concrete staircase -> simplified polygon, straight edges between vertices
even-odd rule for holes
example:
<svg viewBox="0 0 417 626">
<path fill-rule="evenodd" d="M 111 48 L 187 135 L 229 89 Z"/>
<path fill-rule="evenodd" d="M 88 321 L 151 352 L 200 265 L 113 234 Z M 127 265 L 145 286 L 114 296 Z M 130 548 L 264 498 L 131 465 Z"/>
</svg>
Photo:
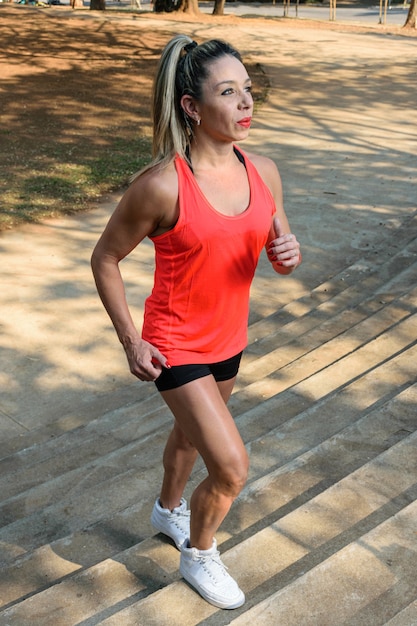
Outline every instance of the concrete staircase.
<svg viewBox="0 0 417 626">
<path fill-rule="evenodd" d="M 205 602 L 179 577 L 179 554 L 169 541 L 153 532 L 149 519 L 161 477 L 161 454 L 171 422 L 171 416 L 152 387 L 135 385 L 135 395 L 92 420 L 87 417 L 75 428 L 63 432 L 50 426 L 3 442 L 0 466 L 0 601 L 0 626 L 190 626 L 194 625 L 341 626 L 411 626 L 417 624 L 417 314 L 417 217 L 411 215 L 395 231 L 396 255 L 384 240 L 358 262 L 268 316 L 259 318 L 250 325 L 248 347 L 237 386 L 230 405 L 251 456 L 250 480 L 217 535 L 222 557 L 248 596 L 245 606 L 235 611 L 220 611 Z M 187 494 L 202 479 L 205 467 L 197 463 Z"/>
</svg>

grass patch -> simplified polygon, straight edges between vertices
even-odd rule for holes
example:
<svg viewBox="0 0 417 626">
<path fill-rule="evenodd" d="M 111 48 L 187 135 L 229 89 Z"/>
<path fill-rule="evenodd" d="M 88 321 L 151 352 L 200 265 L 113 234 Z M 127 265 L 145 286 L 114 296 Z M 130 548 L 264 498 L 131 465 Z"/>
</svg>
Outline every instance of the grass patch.
<svg viewBox="0 0 417 626">
<path fill-rule="evenodd" d="M 149 139 L 142 137 L 120 137 L 117 128 L 111 130 L 106 137 L 101 136 L 99 146 L 94 142 L 81 139 L 70 146 L 55 144 L 53 138 L 39 149 L 39 153 L 25 156 L 25 143 L 14 144 L 14 163 L 9 163 L 0 169 L 0 189 L 1 193 L 0 214 L 0 230 L 9 229 L 16 225 L 65 214 L 69 214 L 88 209 L 105 194 L 125 186 L 132 175 L 149 161 L 151 153 L 151 144 Z M 126 136 L 126 127 L 121 130 Z"/>
</svg>

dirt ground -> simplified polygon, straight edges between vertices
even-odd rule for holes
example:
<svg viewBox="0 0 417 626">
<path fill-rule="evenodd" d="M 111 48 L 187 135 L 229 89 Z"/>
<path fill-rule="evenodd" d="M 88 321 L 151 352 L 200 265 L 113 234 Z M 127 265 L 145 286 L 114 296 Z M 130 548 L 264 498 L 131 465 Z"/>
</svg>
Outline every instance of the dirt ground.
<svg viewBox="0 0 417 626">
<path fill-rule="evenodd" d="M 0 32 L 2 44 L 0 56 L 0 73 L 2 77 L 0 121 L 0 138 L 2 146 L 0 153 L 0 194 L 3 198 L 1 211 L 8 218 L 0 224 L 0 229 L 46 216 L 37 210 L 33 200 L 39 194 L 38 204 L 48 207 L 46 215 L 56 215 L 79 203 L 79 208 L 85 208 L 85 198 L 79 198 L 75 190 L 79 168 L 85 168 L 108 152 L 107 167 L 124 157 L 116 152 L 140 150 L 148 158 L 150 150 L 150 96 L 152 79 L 161 50 L 173 33 L 142 29 L 139 36 L 131 16 L 123 16 L 119 22 L 115 13 L 93 14 L 89 11 L 72 12 L 64 7 L 41 8 L 24 6 L 0 5 Z M 249 69 L 255 84 L 255 100 L 264 100 L 269 80 L 257 63 L 249 63 Z M 105 181 L 89 192 L 89 200 L 121 183 L 119 177 L 112 183 L 109 175 L 107 186 Z M 74 177 L 63 188 L 62 175 L 63 163 L 67 169 L 74 163 Z M 125 180 L 140 167 L 125 167 Z M 132 137 L 149 138 L 141 144 L 132 144 Z M 52 189 L 55 178 L 57 187 Z"/>
<path fill-rule="evenodd" d="M 150 138 L 150 95 L 152 78 L 161 49 L 173 33 L 170 29 L 164 30 L 164 20 L 193 23 L 228 24 L 233 28 L 244 23 L 255 28 L 267 20 L 262 18 L 216 17 L 203 14 L 195 17 L 173 14 L 157 15 L 145 12 L 135 15 L 110 11 L 102 14 L 88 10 L 72 11 L 66 7 L 41 8 L 30 6 L 0 4 L 0 33 L 2 44 L 0 52 L 0 73 L 2 77 L 0 119 L 0 166 L 3 174 L 0 178 L 0 195 L 4 197 L 0 211 L 8 218 L 1 222 L 0 229 L 8 228 L 25 220 L 31 221 L 39 216 L 30 203 L 38 193 L 46 212 L 43 217 L 86 207 L 85 199 L 72 192 L 78 181 L 80 162 L 85 169 L 100 154 L 108 152 L 108 162 L 123 160 L 123 151 L 132 137 Z M 268 87 L 268 77 L 255 59 L 245 59 L 254 84 L 254 99 L 259 103 L 264 100 Z M 296 22 L 299 29 L 321 29 L 366 32 L 363 27 L 302 20 Z M 74 170 L 73 180 L 68 181 L 68 199 L 61 183 L 53 190 L 54 174 L 58 175 L 63 163 Z M 116 177 L 116 182 L 93 186 L 89 193 L 89 201 L 115 188 L 121 179 Z M 137 31 L 135 21 L 150 18 L 161 20 L 161 28 Z M 276 19 L 276 28 L 294 27 L 294 19 Z M 17 197 L 7 198 L 11 180 L 17 190 Z M 149 154 L 149 140 L 137 148 Z M 114 137 L 125 144 L 116 145 Z M 48 174 L 37 178 L 36 172 Z"/>
</svg>

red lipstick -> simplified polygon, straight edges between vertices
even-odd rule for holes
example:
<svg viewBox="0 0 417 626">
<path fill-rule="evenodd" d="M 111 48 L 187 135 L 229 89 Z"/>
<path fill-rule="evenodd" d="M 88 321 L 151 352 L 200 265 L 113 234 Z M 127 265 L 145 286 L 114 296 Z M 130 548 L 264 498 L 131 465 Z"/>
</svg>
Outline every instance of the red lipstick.
<svg viewBox="0 0 417 626">
<path fill-rule="evenodd" d="M 251 117 L 247 117 L 238 121 L 237 123 L 242 126 L 246 128 L 249 128 L 251 124 Z"/>
</svg>

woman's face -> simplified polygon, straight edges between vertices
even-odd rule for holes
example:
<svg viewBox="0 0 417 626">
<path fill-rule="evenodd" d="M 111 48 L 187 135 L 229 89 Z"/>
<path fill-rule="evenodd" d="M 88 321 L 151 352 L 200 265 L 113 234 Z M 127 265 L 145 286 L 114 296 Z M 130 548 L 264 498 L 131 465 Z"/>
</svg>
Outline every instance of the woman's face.
<svg viewBox="0 0 417 626">
<path fill-rule="evenodd" d="M 208 77 L 203 84 L 201 100 L 195 103 L 196 110 L 202 122 L 197 131 L 210 135 L 214 139 L 221 141 L 238 141 L 244 139 L 248 136 L 253 110 L 253 101 L 251 93 L 251 81 L 243 64 L 233 56 L 226 55 L 210 64 Z"/>
</svg>

